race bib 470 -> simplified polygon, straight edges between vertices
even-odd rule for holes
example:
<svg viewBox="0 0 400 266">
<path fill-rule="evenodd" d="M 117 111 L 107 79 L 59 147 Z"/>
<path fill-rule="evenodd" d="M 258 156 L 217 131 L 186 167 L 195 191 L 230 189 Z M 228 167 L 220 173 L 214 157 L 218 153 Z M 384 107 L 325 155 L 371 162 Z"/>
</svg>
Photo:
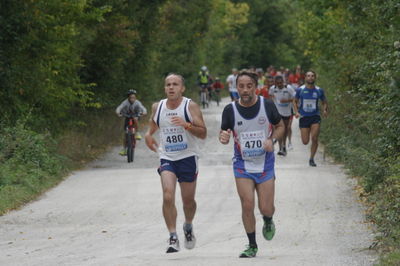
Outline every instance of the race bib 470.
<svg viewBox="0 0 400 266">
<path fill-rule="evenodd" d="M 264 131 L 254 131 L 250 132 L 244 132 L 240 133 L 240 140 L 242 155 L 243 159 L 251 160 L 252 159 L 261 156 L 265 154 L 265 151 L 263 147 L 263 143 L 266 139 L 266 135 Z"/>
</svg>

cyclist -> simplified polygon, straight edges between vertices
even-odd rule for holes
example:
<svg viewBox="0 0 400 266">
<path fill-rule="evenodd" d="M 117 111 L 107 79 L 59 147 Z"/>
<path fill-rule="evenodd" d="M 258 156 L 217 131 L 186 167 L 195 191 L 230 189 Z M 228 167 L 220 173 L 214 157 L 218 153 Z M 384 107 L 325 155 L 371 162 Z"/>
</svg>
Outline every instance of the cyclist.
<svg viewBox="0 0 400 266">
<path fill-rule="evenodd" d="M 257 74 L 258 78 L 257 89 L 259 89 L 259 90 L 263 88 L 265 84 L 265 80 L 264 71 L 263 72 L 262 68 L 257 68 Z"/>
<path fill-rule="evenodd" d="M 219 106 L 220 96 L 220 90 L 224 88 L 224 84 L 221 82 L 219 77 L 217 77 L 216 76 L 215 81 L 211 86 L 212 91 L 214 94 L 216 98 L 217 104 L 217 106 Z"/>
<path fill-rule="evenodd" d="M 140 140 L 142 138 L 140 134 L 139 134 L 137 130 L 138 128 L 138 124 L 139 116 L 147 114 L 147 110 L 140 101 L 136 99 L 136 94 L 137 94 L 136 90 L 132 89 L 130 89 L 127 93 L 127 99 L 126 99 L 117 107 L 115 111 L 117 115 L 121 117 L 125 115 L 124 129 L 123 127 L 124 131 L 125 132 L 129 119 L 125 116 L 134 116 L 136 135 L 136 139 Z M 126 141 L 126 136 L 124 136 L 123 147 L 119 154 L 122 156 L 125 156 L 127 152 Z"/>
<path fill-rule="evenodd" d="M 207 96 L 210 89 L 211 82 L 212 80 L 209 74 L 208 69 L 206 66 L 202 66 L 198 75 L 197 81 L 200 88 L 200 98 L 203 92 L 204 93 L 205 93 L 207 99 L 209 97 Z M 201 101 L 204 109 L 206 105 L 208 108 L 208 100 L 206 99 L 201 99 Z"/>
</svg>

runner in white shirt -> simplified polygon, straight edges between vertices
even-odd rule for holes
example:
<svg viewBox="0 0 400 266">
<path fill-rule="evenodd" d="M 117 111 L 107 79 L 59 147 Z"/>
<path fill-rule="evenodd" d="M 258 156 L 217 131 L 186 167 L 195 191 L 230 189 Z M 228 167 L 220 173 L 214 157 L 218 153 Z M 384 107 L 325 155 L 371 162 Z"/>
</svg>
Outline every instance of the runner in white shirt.
<svg viewBox="0 0 400 266">
<path fill-rule="evenodd" d="M 231 100 L 234 101 L 238 99 L 239 97 L 239 95 L 236 86 L 236 79 L 238 74 L 238 70 L 235 68 L 232 69 L 232 74 L 227 77 L 226 81 L 228 84 Z"/>
<path fill-rule="evenodd" d="M 290 119 L 292 115 L 292 102 L 295 96 L 295 90 L 289 85 L 284 85 L 284 81 L 282 76 L 275 76 L 275 85 L 271 86 L 269 93 L 270 96 L 273 100 L 283 120 L 285 128 L 284 136 L 279 142 L 279 148 L 278 155 L 286 156 L 287 152 L 286 145 L 287 134 L 289 129 L 289 125 Z"/>
<path fill-rule="evenodd" d="M 196 142 L 196 138 L 205 139 L 207 132 L 203 118 L 199 106 L 188 98 L 182 96 L 185 89 L 183 76 L 176 74 L 169 74 L 165 80 L 165 91 L 167 98 L 152 105 L 152 113 L 149 128 L 145 136 L 146 145 L 153 151 L 159 153 L 160 159 L 160 167 L 157 169 L 161 177 L 161 181 L 163 193 L 163 213 L 166 225 L 170 235 L 166 252 L 169 253 L 176 252 L 180 250 L 178 237 L 176 231 L 176 226 L 177 212 L 175 204 L 175 194 L 177 180 L 180 184 L 185 220 L 183 229 L 185 236 L 185 248 L 190 249 L 194 248 L 196 239 L 194 238 L 192 223 L 196 210 L 195 192 L 198 169 L 197 161 L 198 153 Z M 160 128 L 160 146 L 153 136 L 153 135 Z"/>
</svg>

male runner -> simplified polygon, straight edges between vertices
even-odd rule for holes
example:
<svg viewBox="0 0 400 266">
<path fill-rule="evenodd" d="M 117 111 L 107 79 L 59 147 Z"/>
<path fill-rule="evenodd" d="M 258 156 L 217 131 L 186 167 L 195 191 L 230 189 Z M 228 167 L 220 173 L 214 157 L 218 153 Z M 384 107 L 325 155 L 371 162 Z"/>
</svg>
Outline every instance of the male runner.
<svg viewBox="0 0 400 266">
<path fill-rule="evenodd" d="M 230 96 L 232 101 L 234 101 L 238 99 L 239 97 L 236 86 L 236 79 L 238 74 L 238 70 L 235 68 L 232 69 L 232 74 L 231 74 L 227 77 L 226 81 L 228 85 Z"/>
<path fill-rule="evenodd" d="M 178 237 L 176 230 L 177 211 L 175 204 L 175 194 L 177 180 L 180 185 L 185 221 L 183 228 L 185 236 L 185 248 L 190 249 L 194 248 L 196 240 L 193 231 L 192 223 L 196 210 L 195 192 L 198 169 L 197 158 L 198 160 L 198 150 L 196 142 L 196 138 L 205 139 L 207 134 L 206 127 L 199 106 L 195 103 L 182 95 L 185 90 L 184 79 L 181 75 L 175 74 L 169 74 L 165 79 L 165 91 L 167 98 L 153 104 L 151 118 L 149 128 L 145 136 L 146 145 L 153 151 L 159 153 L 160 161 L 160 167 L 157 169 L 161 177 L 161 182 L 163 193 L 163 214 L 167 228 L 170 234 L 166 253 L 178 252 L 180 249 Z M 152 135 L 160 128 L 160 146 Z"/>
<path fill-rule="evenodd" d="M 293 88 L 289 85 L 284 85 L 284 81 L 282 76 L 275 76 L 275 85 L 272 86 L 269 91 L 269 95 L 273 100 L 277 108 L 279 113 L 282 117 L 285 128 L 284 136 L 283 136 L 282 140 L 279 140 L 279 148 L 278 155 L 286 156 L 287 154 L 286 144 L 286 140 L 289 129 L 289 124 L 292 113 L 292 102 L 295 96 L 295 92 Z"/>
<path fill-rule="evenodd" d="M 237 88 L 240 97 L 238 101 L 228 104 L 225 108 L 222 115 L 221 132 L 220 130 L 219 139 L 222 144 L 228 144 L 232 133 L 234 141 L 234 146 L 233 169 L 238 193 L 241 201 L 242 211 L 242 219 L 249 243 L 246 249 L 238 257 L 245 258 L 255 257 L 258 250 L 256 241 L 255 228 L 256 222 L 254 212 L 255 202 L 255 197 L 254 192 L 257 191 L 258 201 L 258 206 L 264 220 L 263 233 L 264 238 L 268 240 L 272 239 L 275 233 L 275 226 L 272 219 L 275 209 L 274 205 L 275 177 L 275 173 L 274 169 L 275 159 L 273 149 L 273 143 L 275 139 L 279 139 L 283 137 L 284 126 L 280 116 L 273 102 L 255 94 L 258 78 L 255 73 L 247 72 L 241 72 L 237 78 Z"/>
<path fill-rule="evenodd" d="M 313 167 L 317 166 L 314 159 L 318 146 L 318 138 L 320 130 L 320 126 L 321 120 L 319 108 L 319 99 L 322 103 L 324 117 L 326 117 L 328 113 L 328 104 L 323 89 L 315 85 L 316 73 L 310 70 L 311 71 L 306 72 L 305 79 L 305 84 L 297 89 L 293 105 L 296 118 L 300 117 L 299 124 L 303 145 L 308 145 L 311 136 L 312 145 L 311 143 L 311 152 L 309 161 L 309 165 Z M 300 105 L 298 109 L 298 104 Z"/>
</svg>

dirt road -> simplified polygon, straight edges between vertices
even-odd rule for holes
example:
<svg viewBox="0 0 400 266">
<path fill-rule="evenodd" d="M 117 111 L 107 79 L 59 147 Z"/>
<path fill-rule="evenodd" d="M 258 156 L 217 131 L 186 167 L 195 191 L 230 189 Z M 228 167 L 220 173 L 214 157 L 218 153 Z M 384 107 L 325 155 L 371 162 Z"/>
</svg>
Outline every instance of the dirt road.
<svg viewBox="0 0 400 266">
<path fill-rule="evenodd" d="M 240 206 L 231 169 L 232 144 L 225 146 L 218 143 L 217 136 L 223 106 L 229 102 L 225 100 L 220 108 L 214 105 L 204 111 L 209 134 L 207 140 L 202 143 L 197 195 L 198 210 L 194 223 L 194 228 L 198 239 L 196 249 L 184 250 L 175 254 L 164 254 L 168 235 L 161 213 L 161 187 L 157 173 L 158 157 L 146 148 L 144 142 L 139 143 L 134 164 L 127 164 L 124 157 L 119 156 L 117 147 L 90 165 L 85 170 L 74 173 L 58 186 L 46 193 L 38 200 L 21 209 L 0 217 L 0 265 L 195 265 L 304 265 L 372 265 L 377 257 L 367 249 L 373 240 L 372 231 L 364 221 L 363 211 L 353 192 L 354 181 L 347 177 L 339 166 L 323 160 L 321 152 L 316 157 L 317 168 L 308 167 L 308 147 L 301 145 L 296 120 L 293 126 L 294 149 L 285 158 L 277 157 L 276 210 L 275 220 L 277 231 L 274 240 L 267 242 L 261 236 L 262 218 L 258 215 L 257 226 L 258 253 L 255 259 L 239 259 L 238 255 L 248 242 L 242 225 Z M 183 240 L 182 225 L 184 219 L 179 196 L 177 200 L 179 237 Z"/>
</svg>

